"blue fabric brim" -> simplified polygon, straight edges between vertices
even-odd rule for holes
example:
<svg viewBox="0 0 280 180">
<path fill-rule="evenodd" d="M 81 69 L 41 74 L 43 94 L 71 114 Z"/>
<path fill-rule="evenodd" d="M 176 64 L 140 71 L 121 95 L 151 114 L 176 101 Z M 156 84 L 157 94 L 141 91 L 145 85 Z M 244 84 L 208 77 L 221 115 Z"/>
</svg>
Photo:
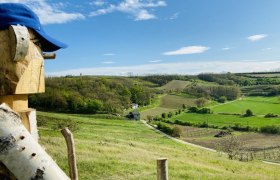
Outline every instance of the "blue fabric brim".
<svg viewBox="0 0 280 180">
<path fill-rule="evenodd" d="M 62 48 L 66 48 L 67 46 L 67 45 L 51 37 L 45 33 L 42 29 L 40 30 L 33 29 L 38 33 L 39 37 L 40 35 L 41 37 L 40 41 L 42 46 L 41 47 L 42 51 L 45 52 L 52 52 L 58 50 Z"/>
</svg>

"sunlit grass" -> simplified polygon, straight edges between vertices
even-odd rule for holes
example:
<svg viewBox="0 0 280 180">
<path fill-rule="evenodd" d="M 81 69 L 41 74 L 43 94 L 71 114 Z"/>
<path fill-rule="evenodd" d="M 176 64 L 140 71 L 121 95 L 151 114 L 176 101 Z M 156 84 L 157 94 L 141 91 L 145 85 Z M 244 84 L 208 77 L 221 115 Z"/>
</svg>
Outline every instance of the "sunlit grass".
<svg viewBox="0 0 280 180">
<path fill-rule="evenodd" d="M 74 133 L 79 173 L 79 179 L 156 179 L 156 159 L 162 157 L 168 158 L 169 174 L 169 179 L 276 179 L 280 177 L 279 166 L 269 165 L 256 161 L 246 163 L 242 162 L 228 160 L 227 158 L 215 153 L 180 144 L 169 139 L 149 129 L 140 122 L 120 120 L 96 119 L 94 117 L 86 116 L 79 117 L 79 116 L 38 112 L 39 115 L 47 117 L 53 117 L 66 120 L 69 119 L 79 124 L 79 130 Z M 51 129 L 51 124 L 56 123 L 51 120 L 40 127 L 40 133 L 41 137 L 40 142 L 63 169 L 68 173 L 66 145 L 62 136 L 59 132 Z"/>
<path fill-rule="evenodd" d="M 280 100 L 276 97 L 247 97 L 242 99 L 231 103 L 226 104 L 222 104 L 218 106 L 216 106 L 212 108 L 215 114 L 216 113 L 235 113 L 244 114 L 247 109 L 248 109 L 252 110 L 254 114 L 259 115 L 264 115 L 268 113 L 280 114 Z"/>
</svg>

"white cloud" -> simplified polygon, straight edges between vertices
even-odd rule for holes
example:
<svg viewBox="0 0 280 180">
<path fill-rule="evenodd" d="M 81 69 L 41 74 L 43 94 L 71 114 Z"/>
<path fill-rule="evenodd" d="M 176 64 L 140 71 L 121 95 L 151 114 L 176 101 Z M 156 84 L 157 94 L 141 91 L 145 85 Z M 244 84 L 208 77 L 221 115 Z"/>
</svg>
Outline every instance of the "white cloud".
<svg viewBox="0 0 280 180">
<path fill-rule="evenodd" d="M 223 51 L 227 51 L 231 49 L 232 48 L 226 47 L 222 48 Z"/>
<path fill-rule="evenodd" d="M 148 11 L 148 9 L 166 6 L 166 4 L 164 0 L 124 0 L 118 4 L 110 4 L 105 7 L 94 11 L 90 13 L 90 16 L 97 16 L 115 12 L 119 12 L 126 13 L 133 16 L 136 21 L 144 20 L 155 19 L 156 17 L 155 15 Z"/>
<path fill-rule="evenodd" d="M 148 62 L 152 63 L 158 63 L 162 61 L 163 60 L 152 60 Z"/>
<path fill-rule="evenodd" d="M 174 20 L 178 18 L 180 13 L 178 12 L 176 13 L 175 13 L 169 17 L 170 20 Z"/>
<path fill-rule="evenodd" d="M 63 6 L 63 3 L 55 3 L 51 4 L 46 2 L 48 1 L 44 0 L 0 0 L 0 3 L 8 2 L 13 3 L 22 3 L 26 5 L 32 9 L 39 17 L 41 23 L 44 24 L 59 24 L 69 22 L 74 20 L 83 19 L 85 18 L 85 16 L 79 13 L 68 13 L 61 10 L 58 8 Z"/>
<path fill-rule="evenodd" d="M 253 42 L 261 40 L 267 37 L 269 35 L 265 34 L 256 34 L 258 35 L 254 35 L 247 37 L 247 39 Z"/>
<path fill-rule="evenodd" d="M 269 51 L 273 49 L 271 48 L 265 48 L 261 50 L 265 51 Z"/>
<path fill-rule="evenodd" d="M 163 55 L 178 55 L 191 54 L 202 53 L 210 49 L 210 47 L 200 46 L 186 46 L 188 47 L 183 47 L 179 49 L 174 51 L 164 52 Z"/>
<path fill-rule="evenodd" d="M 268 71 L 273 70 L 280 67 L 280 60 L 270 61 L 258 61 L 252 60 L 248 61 L 242 60 L 237 60 L 228 62 L 224 61 L 206 61 L 208 62 L 202 61 L 191 62 L 169 63 L 163 63 L 149 64 L 128 66 L 110 67 L 85 68 L 69 70 L 59 72 L 45 73 L 49 76 L 57 76 L 74 75 L 78 75 L 81 73 L 84 75 L 121 75 L 126 76 L 130 73 L 133 73 L 135 75 L 160 74 L 196 74 L 204 72 L 212 72 L 216 73 L 225 72 L 251 72 Z"/>
<path fill-rule="evenodd" d="M 115 56 L 117 54 L 113 53 L 106 53 L 102 55 L 106 56 Z"/>
<path fill-rule="evenodd" d="M 116 62 L 110 61 L 105 61 L 101 63 L 105 64 L 114 64 Z"/>
<path fill-rule="evenodd" d="M 145 20 L 154 19 L 157 17 L 155 15 L 151 14 L 146 10 L 142 10 L 140 11 L 139 12 L 136 16 L 135 19 L 137 21 Z"/>
<path fill-rule="evenodd" d="M 104 0 L 97 0 L 93 1 L 89 3 L 90 5 L 101 6 L 105 5 L 105 4 Z"/>
</svg>

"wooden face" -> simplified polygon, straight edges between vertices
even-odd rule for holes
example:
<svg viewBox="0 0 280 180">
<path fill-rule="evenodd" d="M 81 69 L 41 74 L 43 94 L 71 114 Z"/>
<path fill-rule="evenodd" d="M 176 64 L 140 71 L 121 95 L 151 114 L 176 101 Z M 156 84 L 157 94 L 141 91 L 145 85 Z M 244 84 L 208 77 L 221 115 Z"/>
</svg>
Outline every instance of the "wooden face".
<svg viewBox="0 0 280 180">
<path fill-rule="evenodd" d="M 4 30 L 0 30 L 0 96 L 6 95 L 25 94 L 39 93 L 44 92 L 45 88 L 44 75 L 44 61 L 41 50 L 38 44 L 37 45 L 38 40 L 35 34 L 32 30 L 28 30 L 30 38 L 29 39 L 29 47 L 27 53 L 27 55 L 18 61 L 14 61 L 13 57 L 15 49 L 16 43 L 15 39 L 11 33 L 11 32 L 8 28 Z"/>
</svg>

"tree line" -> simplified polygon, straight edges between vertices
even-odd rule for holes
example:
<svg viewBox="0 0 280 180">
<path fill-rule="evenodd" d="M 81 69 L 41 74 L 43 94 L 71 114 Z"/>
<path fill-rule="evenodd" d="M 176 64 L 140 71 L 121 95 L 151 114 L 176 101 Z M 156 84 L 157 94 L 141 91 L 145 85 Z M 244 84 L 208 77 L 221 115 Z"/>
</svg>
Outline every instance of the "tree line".
<svg viewBox="0 0 280 180">
<path fill-rule="evenodd" d="M 78 113 L 95 113 L 99 112 L 110 113 L 119 113 L 126 109 L 130 108 L 133 102 L 142 106 L 150 104 L 152 100 L 154 92 L 151 88 L 144 86 L 140 82 L 130 78 L 120 78 L 98 77 L 83 76 L 79 77 L 73 77 L 52 77 L 46 78 L 46 92 L 42 94 L 34 94 L 29 97 L 29 102 L 31 106 L 38 109 L 42 109 L 52 111 Z"/>
</svg>

